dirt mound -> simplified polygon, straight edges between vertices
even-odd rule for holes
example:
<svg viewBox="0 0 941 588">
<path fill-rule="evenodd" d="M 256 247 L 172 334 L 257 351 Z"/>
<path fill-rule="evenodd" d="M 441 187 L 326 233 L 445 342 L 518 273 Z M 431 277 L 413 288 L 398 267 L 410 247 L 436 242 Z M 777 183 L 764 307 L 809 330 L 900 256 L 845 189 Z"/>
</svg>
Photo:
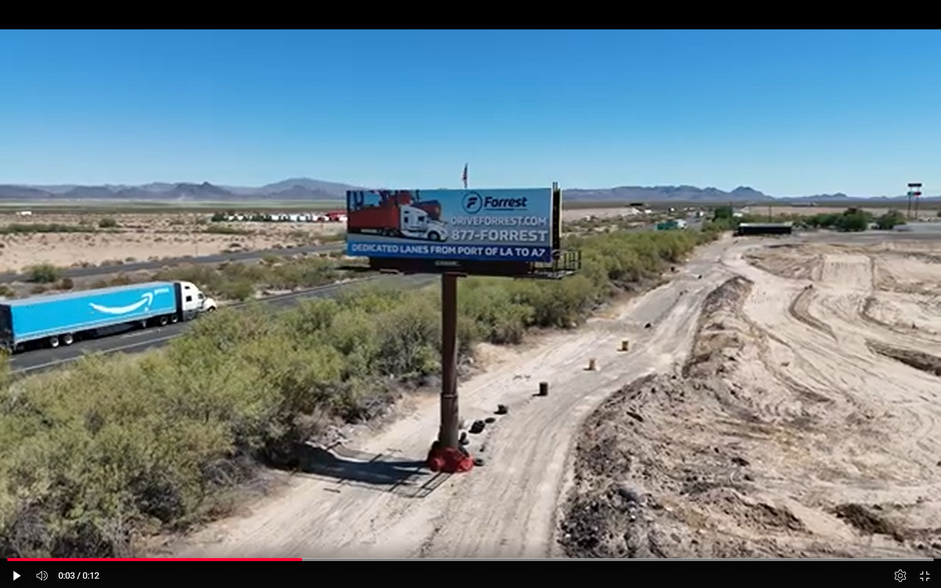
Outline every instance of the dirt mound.
<svg viewBox="0 0 941 588">
<path fill-rule="evenodd" d="M 867 341 L 868 348 L 875 353 L 882 355 L 903 363 L 909 366 L 936 376 L 941 376 L 941 357 L 936 356 L 916 350 L 906 349 L 895 347 L 876 341 Z"/>
<path fill-rule="evenodd" d="M 681 406 L 689 407 L 706 404 L 720 404 L 716 399 L 730 393 L 723 383 L 694 381 L 660 375 L 636 381 L 608 401 L 590 418 L 578 447 L 575 478 L 577 489 L 569 498 L 561 526 L 560 543 L 569 557 L 662 558 L 704 557 L 794 557 L 798 551 L 772 542 L 748 541 L 744 536 L 771 532 L 785 534 L 804 532 L 803 522 L 785 508 L 771 505 L 752 495 L 756 488 L 748 460 L 729 448 L 705 446 L 668 435 L 656 422 Z M 734 521 L 735 525 L 750 532 L 739 536 L 717 532 L 721 520 Z M 621 417 L 632 414 L 642 419 Z"/>
<path fill-rule="evenodd" d="M 705 298 L 697 328 L 693 347 L 690 357 L 684 365 L 682 371 L 684 377 L 695 375 L 712 375 L 725 371 L 725 364 L 734 360 L 734 350 L 742 347 L 743 343 L 740 336 L 740 329 L 735 328 L 735 319 L 740 313 L 741 306 L 751 289 L 752 283 L 743 277 L 737 276 L 728 280 L 714 290 Z M 733 354 L 723 353 L 727 350 L 733 350 Z"/>
<path fill-rule="evenodd" d="M 876 514 L 871 510 L 861 505 L 851 503 L 836 506 L 832 511 L 836 516 L 861 532 L 868 535 L 880 534 L 890 536 L 899 541 L 905 541 L 904 531 L 881 516 Z"/>
</svg>

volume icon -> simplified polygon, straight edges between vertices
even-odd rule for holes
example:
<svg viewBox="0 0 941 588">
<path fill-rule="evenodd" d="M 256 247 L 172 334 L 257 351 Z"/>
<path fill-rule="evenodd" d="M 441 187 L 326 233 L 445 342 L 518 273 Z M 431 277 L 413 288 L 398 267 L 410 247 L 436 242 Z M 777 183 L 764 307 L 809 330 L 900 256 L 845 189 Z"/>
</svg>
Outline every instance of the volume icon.
<svg viewBox="0 0 941 588">
<path fill-rule="evenodd" d="M 44 581 L 48 579 L 48 574 L 46 571 L 42 571 L 36 574 L 36 578 L 42 581 Z"/>
</svg>

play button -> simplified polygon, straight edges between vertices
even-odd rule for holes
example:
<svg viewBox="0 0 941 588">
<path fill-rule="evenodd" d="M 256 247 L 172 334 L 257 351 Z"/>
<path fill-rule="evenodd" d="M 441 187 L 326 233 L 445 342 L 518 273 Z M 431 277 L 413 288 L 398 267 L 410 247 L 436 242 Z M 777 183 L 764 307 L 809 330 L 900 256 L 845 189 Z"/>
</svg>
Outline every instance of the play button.
<svg viewBox="0 0 941 588">
<path fill-rule="evenodd" d="M 14 571 L 13 572 L 13 579 L 14 581 L 18 579 L 20 576 L 21 575 Z"/>
</svg>

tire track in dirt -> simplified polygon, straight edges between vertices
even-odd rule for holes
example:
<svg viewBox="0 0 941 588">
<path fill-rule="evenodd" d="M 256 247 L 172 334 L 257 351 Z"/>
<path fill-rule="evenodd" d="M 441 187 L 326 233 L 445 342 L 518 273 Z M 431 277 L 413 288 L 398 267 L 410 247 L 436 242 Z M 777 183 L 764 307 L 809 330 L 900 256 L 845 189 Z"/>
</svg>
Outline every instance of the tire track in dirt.
<svg viewBox="0 0 941 588">
<path fill-rule="evenodd" d="M 788 307 L 789 314 L 799 321 L 810 327 L 821 331 L 836 340 L 836 336 L 831 327 L 822 321 L 811 315 L 809 309 L 813 302 L 814 292 L 813 285 L 807 285 L 792 301 Z"/>
<path fill-rule="evenodd" d="M 941 357 L 936 356 L 920 351 L 895 347 L 878 341 L 868 341 L 867 344 L 874 353 L 896 360 L 913 368 L 933 375 L 941 377 Z"/>
</svg>

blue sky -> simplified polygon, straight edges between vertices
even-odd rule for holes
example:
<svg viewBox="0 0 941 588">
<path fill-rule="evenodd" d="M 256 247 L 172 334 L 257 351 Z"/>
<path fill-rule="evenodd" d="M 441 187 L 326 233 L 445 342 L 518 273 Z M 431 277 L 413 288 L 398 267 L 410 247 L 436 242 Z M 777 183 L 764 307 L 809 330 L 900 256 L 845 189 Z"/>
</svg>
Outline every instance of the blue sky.
<svg viewBox="0 0 941 588">
<path fill-rule="evenodd" d="M 4 31 L 0 35 L 0 183 L 59 184 L 135 184 L 156 181 L 206 181 L 226 185 L 259 185 L 297 176 L 372 186 L 459 187 L 463 164 L 469 162 L 472 187 L 539 187 L 558 180 L 564 187 L 683 184 L 729 189 L 746 184 L 776 196 L 840 192 L 862 195 L 900 194 L 909 181 L 923 181 L 925 193 L 941 193 L 938 141 L 941 137 L 941 31 Z"/>
</svg>

